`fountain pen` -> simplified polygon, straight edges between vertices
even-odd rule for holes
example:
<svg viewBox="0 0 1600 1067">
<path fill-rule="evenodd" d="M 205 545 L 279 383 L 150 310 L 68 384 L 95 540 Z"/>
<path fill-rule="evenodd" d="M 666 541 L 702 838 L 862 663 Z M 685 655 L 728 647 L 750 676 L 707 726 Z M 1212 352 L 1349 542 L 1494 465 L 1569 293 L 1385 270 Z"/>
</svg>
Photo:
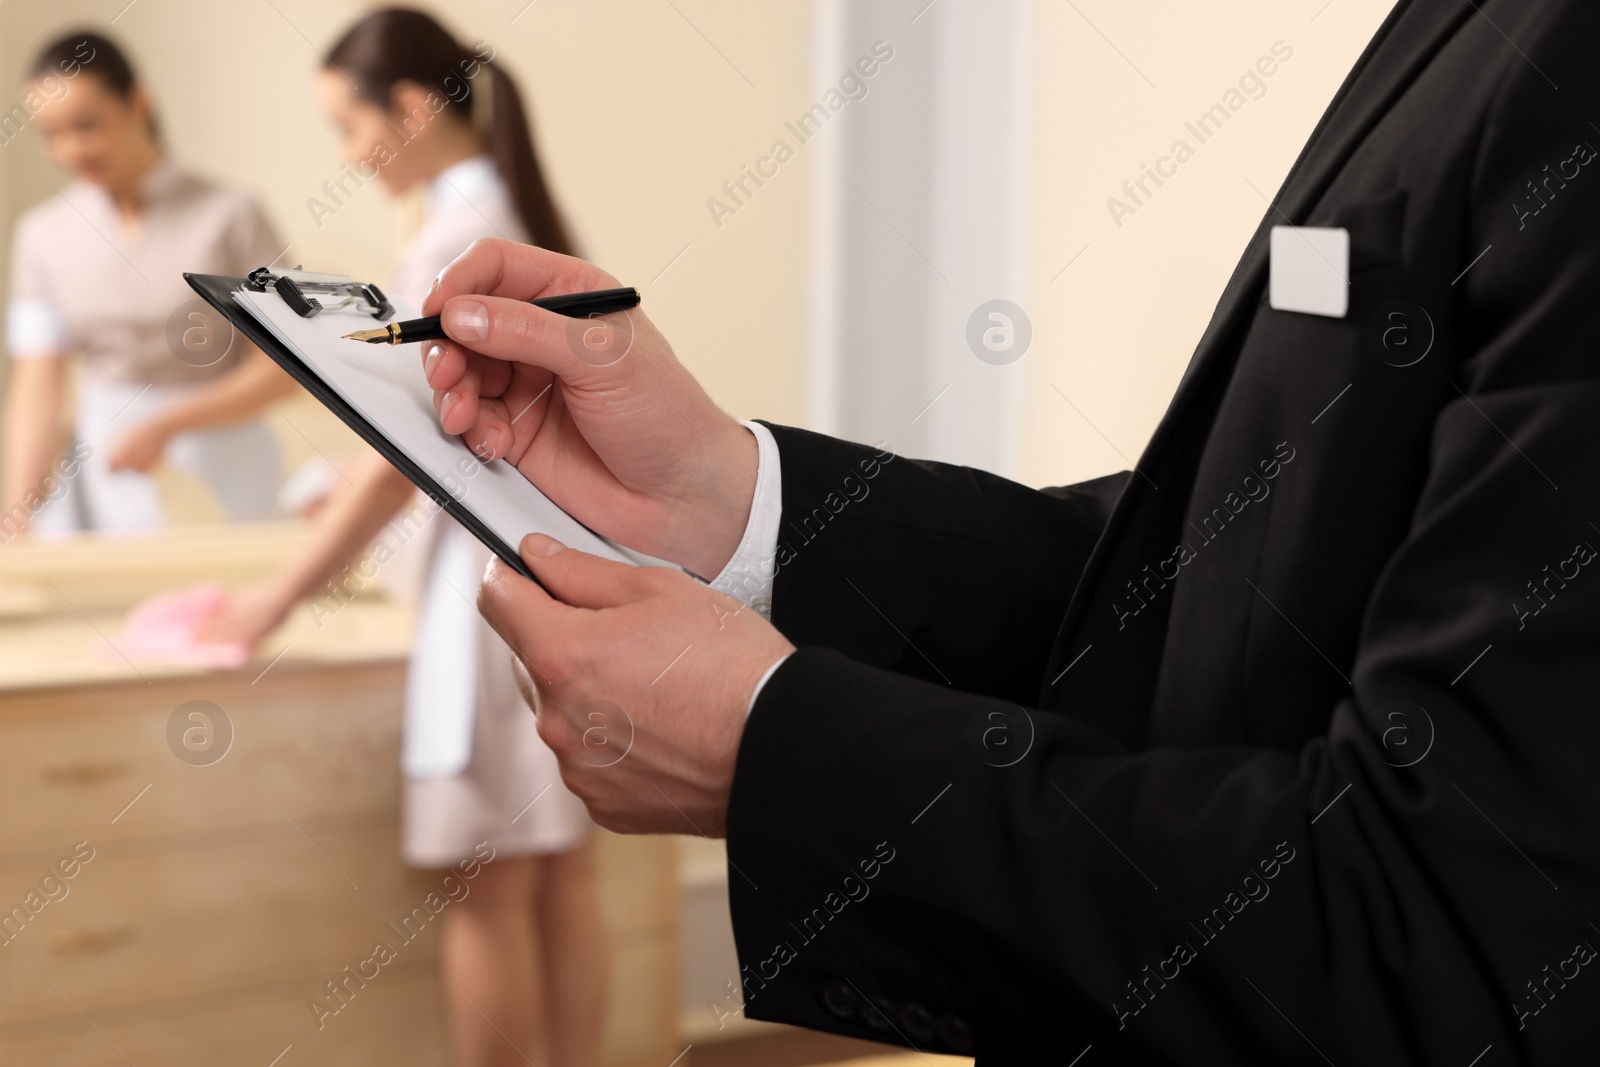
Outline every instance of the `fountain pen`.
<svg viewBox="0 0 1600 1067">
<path fill-rule="evenodd" d="M 533 305 L 567 317 L 581 318 L 631 309 L 638 306 L 641 298 L 636 289 L 630 287 L 567 294 L 537 298 L 527 302 Z M 345 334 L 345 338 L 373 344 L 399 345 L 448 338 L 441 325 L 440 315 L 390 323 L 384 327 Z"/>
</svg>

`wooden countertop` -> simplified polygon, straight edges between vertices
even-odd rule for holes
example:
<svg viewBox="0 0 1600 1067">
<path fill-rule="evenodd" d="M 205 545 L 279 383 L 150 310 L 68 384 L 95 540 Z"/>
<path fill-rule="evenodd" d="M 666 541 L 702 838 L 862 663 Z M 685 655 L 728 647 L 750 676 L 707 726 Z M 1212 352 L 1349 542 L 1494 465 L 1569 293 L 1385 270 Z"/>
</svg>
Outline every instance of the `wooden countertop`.
<svg viewBox="0 0 1600 1067">
<path fill-rule="evenodd" d="M 307 531 L 303 522 L 197 526 L 132 537 L 85 536 L 61 541 L 17 540 L 0 545 L 0 693 L 196 677 L 216 673 L 205 668 L 127 659 L 114 647 L 126 608 L 151 594 L 210 581 L 233 587 L 268 575 L 302 545 Z M 281 628 L 262 642 L 253 661 L 232 673 L 252 680 L 266 670 L 285 675 L 331 665 L 400 660 L 410 652 L 415 611 L 410 600 L 387 596 L 380 591 L 363 593 L 334 612 L 314 617 L 308 607 L 297 608 Z"/>
</svg>

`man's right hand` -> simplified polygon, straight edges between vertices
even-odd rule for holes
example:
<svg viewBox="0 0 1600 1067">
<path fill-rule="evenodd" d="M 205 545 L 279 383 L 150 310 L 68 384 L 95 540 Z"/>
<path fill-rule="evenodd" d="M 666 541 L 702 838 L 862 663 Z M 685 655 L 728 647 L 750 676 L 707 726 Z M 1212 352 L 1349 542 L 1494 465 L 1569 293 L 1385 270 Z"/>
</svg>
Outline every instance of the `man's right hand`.
<svg viewBox="0 0 1600 1067">
<path fill-rule="evenodd" d="M 640 551 L 674 562 L 709 580 L 733 555 L 749 517 L 759 455 L 754 435 L 720 410 L 677 359 L 666 340 L 639 309 L 586 320 L 567 318 L 525 303 L 537 297 L 621 286 L 617 280 L 589 263 L 532 246 L 488 238 L 476 242 L 441 273 L 423 306 L 424 314 L 440 314 L 450 341 L 424 344 L 424 366 L 445 432 L 460 435 L 480 458 L 506 458 L 558 505 L 598 533 Z"/>
</svg>

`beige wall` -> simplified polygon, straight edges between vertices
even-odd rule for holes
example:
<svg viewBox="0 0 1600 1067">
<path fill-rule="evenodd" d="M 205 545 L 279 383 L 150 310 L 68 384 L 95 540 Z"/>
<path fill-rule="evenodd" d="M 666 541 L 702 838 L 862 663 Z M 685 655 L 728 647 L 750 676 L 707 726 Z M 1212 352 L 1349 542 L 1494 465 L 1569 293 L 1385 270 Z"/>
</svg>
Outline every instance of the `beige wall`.
<svg viewBox="0 0 1600 1067">
<path fill-rule="evenodd" d="M 1390 5 L 1382 0 L 1252 0 L 1196 6 L 1039 1 L 1030 311 L 1036 331 L 1027 366 L 1026 479 L 1036 484 L 1061 483 L 1123 467 L 1137 456 L 1163 410 L 1241 248 L 1324 106 Z M 646 307 L 719 401 L 735 413 L 804 423 L 804 293 L 809 182 L 805 167 L 790 167 L 718 230 L 704 202 L 767 146 L 773 124 L 809 102 L 810 5 L 803 0 L 535 1 L 519 14 L 516 0 L 429 2 L 465 40 L 486 40 L 524 85 L 553 182 L 592 258 L 645 293 Z M 316 114 L 309 86 L 319 53 L 361 8 L 344 0 L 274 0 L 274 5 L 180 0 L 136 0 L 113 29 L 129 44 L 154 90 L 173 150 L 199 169 L 258 192 L 291 247 L 290 260 L 382 277 L 394 257 L 396 218 L 383 191 L 370 186 L 319 229 L 305 204 L 336 171 L 333 136 Z M 22 63 L 42 38 L 71 24 L 101 22 L 121 5 L 105 0 L 0 0 L 0 93 L 17 94 Z M 1212 141 L 1202 145 L 1184 128 L 1281 39 L 1294 53 Z M 0 150 L 0 230 L 23 208 L 49 193 L 35 148 L 21 139 Z M 1118 228 L 1105 202 L 1181 137 L 1196 154 Z M 336 439 L 322 414 L 302 405 L 293 416 L 320 443 Z M 280 426 L 292 453 L 307 451 L 295 433 Z"/>
<path fill-rule="evenodd" d="M 1319 116 L 1390 7 L 1393 0 L 1332 0 L 1278 0 L 1233 0 L 1199 5 L 1040 0 L 1033 290 L 1028 307 L 1036 332 L 1027 358 L 1026 481 L 1057 485 L 1128 467 L 1139 455 L 1165 408 L 1239 255 Z M 1294 52 L 1265 82 L 1265 95 L 1247 101 L 1205 145 L 1184 129 L 1280 39 Z M 1183 138 L 1196 153 L 1161 187 L 1117 227 L 1105 202 Z"/>
</svg>

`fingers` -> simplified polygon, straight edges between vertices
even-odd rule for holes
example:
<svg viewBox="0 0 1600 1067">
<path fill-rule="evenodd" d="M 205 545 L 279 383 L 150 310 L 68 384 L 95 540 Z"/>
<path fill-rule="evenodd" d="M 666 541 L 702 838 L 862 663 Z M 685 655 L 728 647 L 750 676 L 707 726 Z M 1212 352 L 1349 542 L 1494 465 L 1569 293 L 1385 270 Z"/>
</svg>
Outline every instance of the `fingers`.
<svg viewBox="0 0 1600 1067">
<path fill-rule="evenodd" d="M 479 460 L 486 463 L 499 458 L 511 457 L 514 463 L 515 439 L 512 426 L 504 411 L 504 405 L 497 401 L 479 401 L 475 419 L 461 434 L 461 438 Z"/>
<path fill-rule="evenodd" d="M 507 361 L 483 356 L 452 342 L 431 342 L 424 356 L 424 375 L 430 386 L 437 392 L 447 392 L 459 387 L 470 377 L 474 387 L 482 396 L 493 397 L 501 395 L 514 379 L 515 366 Z"/>
<path fill-rule="evenodd" d="M 466 349 L 447 341 L 431 342 L 424 346 L 423 357 L 424 374 L 429 386 L 437 392 L 447 391 L 457 384 L 465 372 L 467 363 L 472 356 Z"/>
<path fill-rule="evenodd" d="M 514 652 L 538 674 L 549 675 L 543 661 L 556 653 L 558 645 L 565 646 L 564 636 L 570 632 L 579 612 L 553 598 L 537 584 L 526 579 L 496 557 L 487 568 L 478 595 L 478 608 L 485 619 Z"/>
<path fill-rule="evenodd" d="M 598 609 L 617 606 L 640 599 L 653 578 L 645 572 L 651 569 L 604 559 L 563 546 L 559 541 L 542 534 L 531 534 L 524 538 L 519 548 L 520 554 L 539 581 L 555 597 L 567 605 L 578 608 Z"/>
<path fill-rule="evenodd" d="M 478 369 L 479 375 L 479 387 L 481 395 L 491 397 L 499 397 L 505 393 L 515 375 L 516 368 L 510 363 L 496 360 L 485 359 L 479 361 Z"/>
<path fill-rule="evenodd" d="M 476 423 L 481 395 L 480 386 L 480 374 L 470 360 L 460 379 L 449 390 L 435 393 L 434 402 L 444 432 L 458 436 Z"/>
<path fill-rule="evenodd" d="M 503 405 L 497 401 L 508 389 L 511 365 L 479 357 L 470 357 L 460 378 L 451 387 L 434 393 L 434 403 L 443 431 L 452 435 L 466 435 L 492 413 L 498 414 Z M 502 455 L 510 443 L 508 434 L 505 439 L 492 439 L 488 442 L 495 447 L 494 455 Z M 484 460 L 495 457 L 481 453 L 479 446 L 483 439 L 481 433 L 478 440 L 469 439 L 468 443 Z M 499 419 L 502 430 L 507 419 Z"/>
<path fill-rule="evenodd" d="M 423 355 L 424 373 L 434 391 L 434 406 L 444 432 L 461 437 L 477 456 L 484 461 L 505 457 L 513 451 L 515 440 L 510 412 L 514 403 L 517 411 L 525 411 L 548 383 L 549 375 L 534 370 L 533 377 L 541 380 L 538 391 L 530 388 L 529 374 L 513 375 L 513 364 L 480 356 L 449 343 L 431 343 Z"/>
<path fill-rule="evenodd" d="M 584 633 L 585 624 L 595 618 L 585 609 L 615 606 L 638 598 L 647 579 L 642 568 L 602 559 L 568 548 L 546 535 L 532 534 L 524 539 L 518 551 L 544 588 L 519 575 L 498 558 L 491 561 L 479 590 L 478 610 L 541 684 L 568 685 L 585 660 L 580 650 L 594 643 L 593 633 Z"/>
<path fill-rule="evenodd" d="M 635 328 L 628 311 L 584 318 L 561 315 L 517 299 L 490 295 L 455 296 L 443 305 L 440 322 L 451 340 L 470 351 L 465 361 L 465 374 L 480 363 L 471 354 L 492 357 L 483 364 L 496 361 L 542 368 L 569 380 L 610 379 L 630 368 L 623 358 L 631 346 Z"/>
<path fill-rule="evenodd" d="M 537 688 L 534 683 L 528 669 L 519 656 L 513 653 L 510 657 L 514 677 L 519 693 L 528 707 L 537 715 L 541 707 L 541 702 Z"/>
<path fill-rule="evenodd" d="M 504 457 L 514 464 L 519 463 L 551 407 L 555 395 L 553 378 L 546 374 L 519 374 L 497 399 L 479 398 L 475 423 L 460 436 L 483 461 Z"/>
<path fill-rule="evenodd" d="M 533 246 L 486 238 L 474 243 L 440 274 L 424 303 L 423 312 L 440 314 L 445 331 L 455 345 L 443 345 L 437 359 L 425 353 L 428 381 L 435 390 L 453 391 L 480 361 L 483 395 L 494 395 L 508 378 L 508 370 L 487 369 L 491 361 L 474 360 L 474 352 L 503 363 L 524 363 L 567 376 L 613 363 L 609 351 L 598 356 L 583 346 L 591 346 L 595 335 L 611 332 L 626 340 L 632 337 L 631 325 L 619 312 L 613 325 L 604 316 L 579 327 L 578 321 L 526 303 L 539 296 L 618 287 L 617 279 L 589 263 Z"/>
<path fill-rule="evenodd" d="M 619 283 L 607 273 L 584 261 L 531 245 L 524 245 L 500 239 L 481 239 L 470 246 L 439 275 L 423 304 L 422 314 L 437 314 L 451 297 L 470 294 L 501 296 L 524 301 L 545 295 L 618 287 Z"/>
</svg>

